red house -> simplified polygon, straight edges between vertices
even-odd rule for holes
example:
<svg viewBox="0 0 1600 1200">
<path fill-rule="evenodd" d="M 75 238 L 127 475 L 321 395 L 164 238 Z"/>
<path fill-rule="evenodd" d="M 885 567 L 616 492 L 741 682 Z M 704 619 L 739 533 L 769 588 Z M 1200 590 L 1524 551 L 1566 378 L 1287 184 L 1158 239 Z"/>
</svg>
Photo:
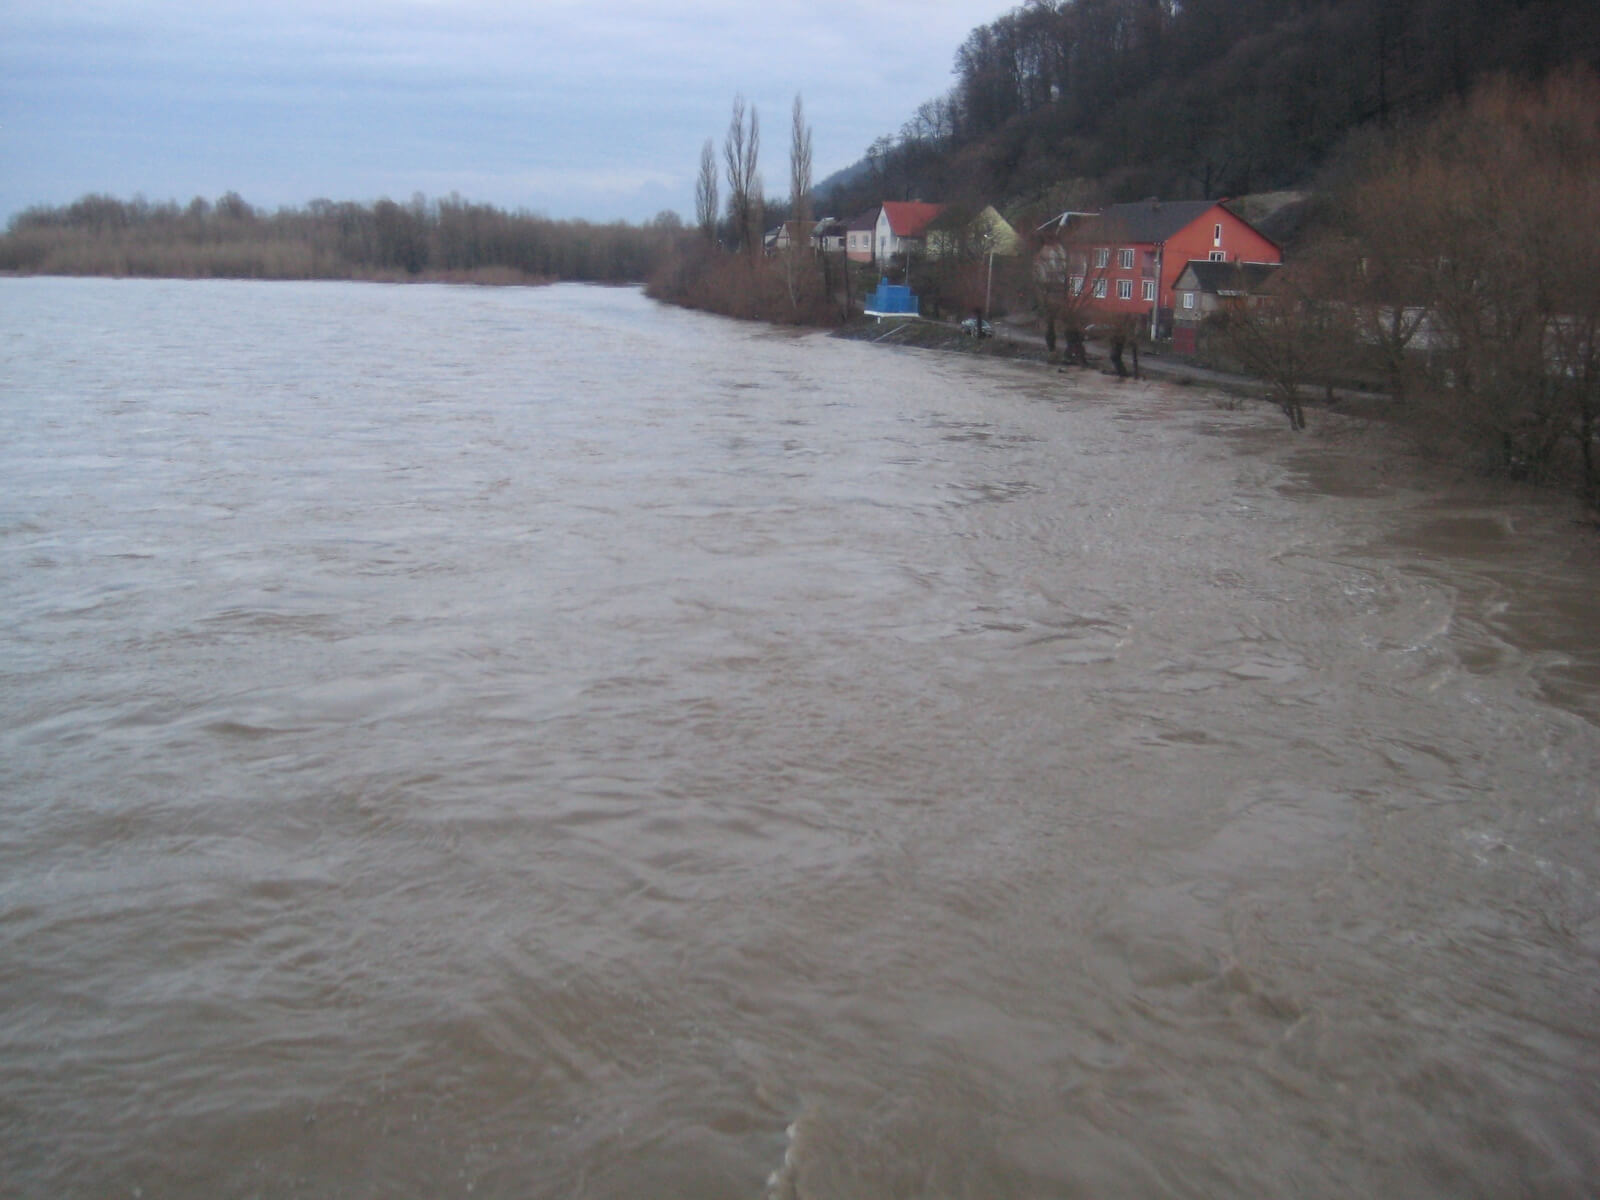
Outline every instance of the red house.
<svg viewBox="0 0 1600 1200">
<path fill-rule="evenodd" d="M 1170 329 L 1176 280 L 1191 260 L 1261 263 L 1282 263 L 1281 248 L 1217 201 L 1162 202 L 1153 200 L 1111 206 L 1096 216 L 1061 223 L 1064 229 L 1050 269 L 1067 273 L 1061 281 L 1075 295 L 1089 288 L 1097 309 L 1108 314 L 1146 315 L 1156 330 Z"/>
<path fill-rule="evenodd" d="M 942 205 L 916 201 L 898 202 L 886 201 L 881 205 L 874 232 L 874 257 L 881 267 L 887 265 L 895 255 L 923 249 L 927 227 L 942 211 Z"/>
</svg>

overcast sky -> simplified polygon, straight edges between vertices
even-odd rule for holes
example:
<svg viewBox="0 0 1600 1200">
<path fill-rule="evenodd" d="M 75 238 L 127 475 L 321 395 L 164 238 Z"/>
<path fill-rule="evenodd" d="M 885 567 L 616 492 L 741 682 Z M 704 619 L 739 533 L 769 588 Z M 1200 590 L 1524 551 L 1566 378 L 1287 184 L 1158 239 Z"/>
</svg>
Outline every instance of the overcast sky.
<svg viewBox="0 0 1600 1200">
<path fill-rule="evenodd" d="M 519 0 L 0 0 L 0 219 L 33 204 L 62 204 L 90 191 L 184 202 L 233 190 L 258 207 L 299 206 L 316 197 L 363 201 L 449 195 L 561 217 L 641 221 L 669 208 L 692 220 L 694 179 L 704 138 L 723 138 L 734 93 L 742 91 L 762 117 L 762 173 L 770 195 L 787 193 L 790 104 L 801 92 L 813 131 L 815 179 L 857 160 L 875 137 L 896 132 L 919 104 L 949 89 L 955 50 L 971 29 L 1016 6 L 1016 0 Z"/>
</svg>

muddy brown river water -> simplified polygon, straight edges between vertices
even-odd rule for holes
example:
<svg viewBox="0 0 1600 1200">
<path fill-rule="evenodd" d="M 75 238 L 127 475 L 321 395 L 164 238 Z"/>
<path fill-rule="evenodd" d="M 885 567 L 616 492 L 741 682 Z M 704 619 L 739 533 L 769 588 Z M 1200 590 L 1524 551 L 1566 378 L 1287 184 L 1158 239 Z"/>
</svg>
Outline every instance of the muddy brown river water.
<svg viewBox="0 0 1600 1200">
<path fill-rule="evenodd" d="M 1600 1187 L 1600 548 L 1560 499 L 1434 477 L 1374 429 L 1322 414 L 1297 438 L 1269 408 L 1227 408 L 1211 393 L 778 332 L 657 307 L 632 290 L 0 279 L 0 1194 L 27 1197 L 1583 1197 Z"/>
</svg>

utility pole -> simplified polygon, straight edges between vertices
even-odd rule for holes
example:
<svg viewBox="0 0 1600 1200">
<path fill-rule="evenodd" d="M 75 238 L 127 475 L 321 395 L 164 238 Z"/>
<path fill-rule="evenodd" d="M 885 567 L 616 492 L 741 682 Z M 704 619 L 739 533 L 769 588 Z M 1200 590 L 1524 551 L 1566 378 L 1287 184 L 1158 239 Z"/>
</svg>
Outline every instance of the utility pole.
<svg viewBox="0 0 1600 1200">
<path fill-rule="evenodd" d="M 1155 284 L 1150 326 L 1150 337 L 1153 343 L 1158 338 L 1160 298 L 1162 271 L 1162 259 L 1164 251 L 1164 244 L 1158 244 L 1155 254 Z"/>
</svg>

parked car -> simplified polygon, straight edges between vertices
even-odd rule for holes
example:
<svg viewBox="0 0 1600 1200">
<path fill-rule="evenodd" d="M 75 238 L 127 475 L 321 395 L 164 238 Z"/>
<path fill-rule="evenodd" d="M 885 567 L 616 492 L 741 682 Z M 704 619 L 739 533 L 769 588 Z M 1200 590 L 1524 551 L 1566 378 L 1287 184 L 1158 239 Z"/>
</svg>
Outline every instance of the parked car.
<svg viewBox="0 0 1600 1200">
<path fill-rule="evenodd" d="M 965 335 L 977 337 L 992 337 L 994 332 L 990 322 L 975 316 L 965 319 L 961 324 L 961 330 Z"/>
</svg>

